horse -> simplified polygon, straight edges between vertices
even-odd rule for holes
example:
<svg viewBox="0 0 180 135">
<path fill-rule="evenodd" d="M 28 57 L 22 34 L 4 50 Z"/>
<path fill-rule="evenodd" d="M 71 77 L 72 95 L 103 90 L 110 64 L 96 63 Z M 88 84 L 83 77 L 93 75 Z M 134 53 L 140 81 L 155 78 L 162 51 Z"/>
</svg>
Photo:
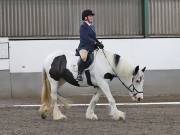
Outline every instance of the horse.
<svg viewBox="0 0 180 135">
<path fill-rule="evenodd" d="M 50 114 L 52 114 L 54 120 L 60 120 L 68 118 L 60 111 L 58 105 L 58 100 L 67 107 L 69 102 L 60 94 L 60 88 L 66 83 L 79 87 L 87 87 L 94 86 L 96 89 L 96 93 L 93 95 L 89 105 L 86 111 L 85 118 L 91 120 L 98 120 L 98 118 L 94 111 L 100 96 L 104 94 L 107 99 L 109 103 L 110 109 L 110 116 L 115 120 L 121 120 L 119 119 L 125 120 L 126 114 L 118 109 L 114 98 L 112 95 L 109 84 L 115 77 L 119 79 L 122 84 L 126 87 L 129 92 L 130 97 L 135 101 L 141 101 L 143 98 L 143 94 L 144 74 L 146 67 L 140 69 L 139 64 L 138 66 L 134 66 L 130 64 L 123 58 L 118 54 L 113 53 L 102 49 L 98 49 L 93 52 L 94 59 L 91 65 L 84 70 L 83 77 L 83 81 L 81 82 L 76 81 L 77 71 L 78 73 L 78 67 L 77 65 L 79 58 L 73 54 L 68 52 L 61 52 L 57 51 L 48 55 L 43 64 L 43 83 L 41 99 L 41 105 L 39 110 L 42 118 L 44 119 Z"/>
</svg>

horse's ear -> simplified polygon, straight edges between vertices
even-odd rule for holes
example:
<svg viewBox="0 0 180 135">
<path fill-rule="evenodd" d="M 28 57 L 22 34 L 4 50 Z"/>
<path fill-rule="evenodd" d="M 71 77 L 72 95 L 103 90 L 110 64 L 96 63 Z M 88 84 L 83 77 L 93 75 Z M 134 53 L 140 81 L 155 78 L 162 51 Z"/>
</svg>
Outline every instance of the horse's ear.
<svg viewBox="0 0 180 135">
<path fill-rule="evenodd" d="M 146 68 L 145 66 L 142 70 L 142 72 L 145 72 Z"/>
<path fill-rule="evenodd" d="M 137 74 L 139 70 L 139 66 L 136 66 L 135 71 L 134 69 L 133 75 L 136 75 Z"/>
</svg>

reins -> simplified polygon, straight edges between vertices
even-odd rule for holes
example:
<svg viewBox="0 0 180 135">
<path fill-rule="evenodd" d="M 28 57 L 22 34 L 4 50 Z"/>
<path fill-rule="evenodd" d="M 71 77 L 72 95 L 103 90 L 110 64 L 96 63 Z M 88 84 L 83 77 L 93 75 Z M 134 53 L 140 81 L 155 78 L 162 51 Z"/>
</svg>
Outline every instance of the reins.
<svg viewBox="0 0 180 135">
<path fill-rule="evenodd" d="M 133 83 L 133 77 L 132 80 L 132 84 L 128 87 L 121 79 L 117 74 L 110 63 L 104 51 L 104 49 L 101 49 L 107 61 L 115 75 L 115 77 L 119 78 L 118 79 L 127 90 L 132 93 L 135 92 L 137 92 L 132 95 L 135 96 L 140 93 L 144 93 L 143 92 L 139 92 L 135 87 Z M 133 88 L 131 91 L 131 86 Z"/>
</svg>

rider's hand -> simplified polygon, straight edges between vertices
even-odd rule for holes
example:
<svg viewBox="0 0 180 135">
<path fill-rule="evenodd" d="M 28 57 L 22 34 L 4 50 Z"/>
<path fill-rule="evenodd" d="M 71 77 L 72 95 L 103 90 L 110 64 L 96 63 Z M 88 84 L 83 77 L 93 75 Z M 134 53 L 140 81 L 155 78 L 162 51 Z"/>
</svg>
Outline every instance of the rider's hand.
<svg viewBox="0 0 180 135">
<path fill-rule="evenodd" d="M 103 49 L 104 47 L 104 45 L 100 42 L 96 42 L 95 44 L 98 48 Z"/>
</svg>

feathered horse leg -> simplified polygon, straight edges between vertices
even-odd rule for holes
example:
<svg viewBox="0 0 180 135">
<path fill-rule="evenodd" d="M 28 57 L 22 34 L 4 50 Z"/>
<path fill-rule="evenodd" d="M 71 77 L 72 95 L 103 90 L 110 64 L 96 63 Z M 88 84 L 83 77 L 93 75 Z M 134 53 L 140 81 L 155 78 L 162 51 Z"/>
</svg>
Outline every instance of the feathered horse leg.
<svg viewBox="0 0 180 135">
<path fill-rule="evenodd" d="M 94 112 L 96 104 L 99 100 L 100 95 L 101 97 L 101 92 L 99 88 L 97 92 L 95 95 L 94 94 L 90 102 L 90 104 L 87 109 L 86 114 L 86 119 L 94 120 L 98 120 L 98 118 L 96 114 Z"/>
<path fill-rule="evenodd" d="M 53 119 L 56 120 L 66 119 L 66 116 L 63 114 L 62 113 L 59 109 L 57 102 L 57 100 L 58 96 L 57 98 L 57 92 L 59 83 L 58 82 L 51 79 L 50 81 L 51 87 L 51 97 L 52 101 L 53 115 Z"/>
<path fill-rule="evenodd" d="M 119 110 L 118 109 L 116 105 L 115 101 L 112 95 L 108 84 L 104 79 L 100 78 L 96 79 L 98 80 L 98 85 L 104 93 L 107 98 L 111 108 L 111 110 L 110 114 L 114 120 L 118 120 L 120 119 L 125 120 L 125 113 Z"/>
</svg>

